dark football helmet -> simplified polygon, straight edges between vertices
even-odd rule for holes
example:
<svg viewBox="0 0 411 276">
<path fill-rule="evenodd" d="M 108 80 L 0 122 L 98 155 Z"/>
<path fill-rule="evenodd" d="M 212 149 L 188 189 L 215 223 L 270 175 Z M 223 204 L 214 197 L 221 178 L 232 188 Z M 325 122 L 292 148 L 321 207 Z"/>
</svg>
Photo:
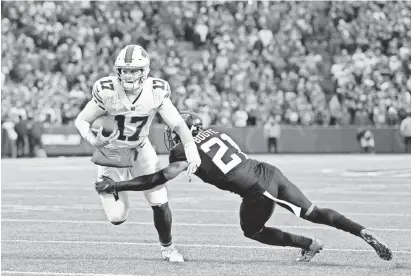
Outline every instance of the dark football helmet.
<svg viewBox="0 0 411 276">
<path fill-rule="evenodd" d="M 203 129 L 203 122 L 200 116 L 197 114 L 193 112 L 189 111 L 181 111 L 180 114 L 184 120 L 191 132 L 194 138 L 200 131 L 204 130 Z M 176 132 L 172 131 L 170 127 L 166 125 L 165 130 L 164 137 L 164 141 L 167 149 L 169 150 L 176 146 L 180 141 L 181 141 L 179 136 Z"/>
</svg>

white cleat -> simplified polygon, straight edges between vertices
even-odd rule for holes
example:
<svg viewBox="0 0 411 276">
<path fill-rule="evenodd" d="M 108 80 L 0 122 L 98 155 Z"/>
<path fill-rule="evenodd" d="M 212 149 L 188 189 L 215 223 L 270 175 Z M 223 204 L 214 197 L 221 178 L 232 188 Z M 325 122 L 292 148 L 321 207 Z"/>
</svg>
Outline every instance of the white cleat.
<svg viewBox="0 0 411 276">
<path fill-rule="evenodd" d="M 318 253 L 324 248 L 324 243 L 320 240 L 316 238 L 314 238 L 311 244 L 308 248 L 304 249 L 302 249 L 301 254 L 301 255 L 297 260 L 297 261 L 304 262 L 308 262 Z"/>
<path fill-rule="evenodd" d="M 166 261 L 174 263 L 180 263 L 184 262 L 184 258 L 178 251 L 174 246 L 173 243 L 171 246 L 165 247 L 161 246 L 161 252 L 162 256 Z"/>
</svg>

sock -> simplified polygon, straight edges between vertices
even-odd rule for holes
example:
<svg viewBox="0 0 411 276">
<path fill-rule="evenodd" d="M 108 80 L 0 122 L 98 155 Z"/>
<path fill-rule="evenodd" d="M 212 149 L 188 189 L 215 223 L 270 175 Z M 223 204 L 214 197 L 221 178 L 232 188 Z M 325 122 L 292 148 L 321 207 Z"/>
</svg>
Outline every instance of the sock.
<svg viewBox="0 0 411 276">
<path fill-rule="evenodd" d="M 168 202 L 158 206 L 152 206 L 154 219 L 154 224 L 157 230 L 159 237 L 160 242 L 163 247 L 171 246 L 172 242 L 171 228 L 172 224 L 172 215 Z"/>
<path fill-rule="evenodd" d="M 365 227 L 354 222 L 332 209 L 314 207 L 314 209 L 305 219 L 315 223 L 324 224 L 350 233 L 356 236 L 361 237 L 360 233 Z"/>
<path fill-rule="evenodd" d="M 282 246 L 288 246 L 300 248 L 307 248 L 312 244 L 312 239 L 302 236 L 296 235 L 286 232 L 284 232 L 278 229 L 270 227 L 265 227 L 259 232 L 254 234 L 247 237 L 265 244 L 271 245 Z"/>
</svg>

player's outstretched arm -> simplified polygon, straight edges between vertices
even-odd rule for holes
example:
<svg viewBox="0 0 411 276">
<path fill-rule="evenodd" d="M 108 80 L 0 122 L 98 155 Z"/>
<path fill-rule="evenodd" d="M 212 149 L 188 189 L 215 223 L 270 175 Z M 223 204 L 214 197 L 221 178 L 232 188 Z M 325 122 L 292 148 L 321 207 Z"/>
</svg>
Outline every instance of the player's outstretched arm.
<svg viewBox="0 0 411 276">
<path fill-rule="evenodd" d="M 179 175 L 183 171 L 187 169 L 188 165 L 187 161 L 180 161 L 171 163 L 165 168 L 154 173 L 149 175 L 143 175 L 127 181 L 116 182 L 109 178 L 103 178 L 103 181 L 98 182 L 94 185 L 97 192 L 102 193 L 102 192 L 111 193 L 123 191 L 142 191 L 151 189 L 155 187 L 163 184 Z"/>
<path fill-rule="evenodd" d="M 117 138 L 119 136 L 119 132 L 115 131 L 108 137 L 104 137 L 102 134 L 102 127 L 98 132 L 97 137 L 93 134 L 90 128 L 90 124 L 96 119 L 101 116 L 105 114 L 105 111 L 92 100 L 86 105 L 84 109 L 80 112 L 75 121 L 75 125 L 79 131 L 82 137 L 90 143 L 93 147 L 98 147 L 106 145 Z"/>
<path fill-rule="evenodd" d="M 201 159 L 199 154 L 191 132 L 187 126 L 183 118 L 169 99 L 165 99 L 159 111 L 160 114 L 169 127 L 175 131 L 179 136 L 184 146 L 185 153 L 189 164 L 187 168 L 187 175 L 190 176 L 195 173 L 197 169 L 201 164 Z"/>
</svg>

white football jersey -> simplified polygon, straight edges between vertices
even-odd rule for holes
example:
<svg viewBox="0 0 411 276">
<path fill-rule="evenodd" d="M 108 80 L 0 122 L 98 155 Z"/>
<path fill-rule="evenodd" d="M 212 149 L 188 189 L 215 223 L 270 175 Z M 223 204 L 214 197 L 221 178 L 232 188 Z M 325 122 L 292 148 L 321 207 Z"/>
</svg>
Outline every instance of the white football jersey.
<svg viewBox="0 0 411 276">
<path fill-rule="evenodd" d="M 169 101 L 170 93 L 170 88 L 168 82 L 161 79 L 149 77 L 144 83 L 141 94 L 133 101 L 129 100 L 123 88 L 120 84 L 116 76 L 109 76 L 100 79 L 93 85 L 92 95 L 94 102 L 102 109 L 106 111 L 106 115 L 111 117 L 117 121 L 120 133 L 118 139 L 107 146 L 111 148 L 130 147 L 130 148 L 139 146 L 145 139 L 148 135 L 151 124 L 159 108 L 161 107 L 165 100 Z"/>
</svg>

